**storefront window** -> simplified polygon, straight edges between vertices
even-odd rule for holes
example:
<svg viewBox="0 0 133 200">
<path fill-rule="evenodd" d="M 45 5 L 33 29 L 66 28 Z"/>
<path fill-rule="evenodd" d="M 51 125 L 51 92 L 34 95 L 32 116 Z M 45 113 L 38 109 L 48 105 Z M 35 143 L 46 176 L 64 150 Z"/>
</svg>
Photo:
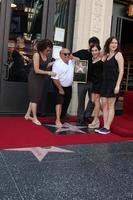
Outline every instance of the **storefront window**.
<svg viewBox="0 0 133 200">
<path fill-rule="evenodd" d="M 10 81 L 23 82 L 27 82 L 28 74 L 31 67 L 32 56 L 34 51 L 34 43 L 41 38 L 42 20 L 43 6 L 44 0 L 13 0 L 11 4 L 11 16 L 10 29 L 8 47 L 8 63 L 7 67 L 6 80 Z"/>
</svg>

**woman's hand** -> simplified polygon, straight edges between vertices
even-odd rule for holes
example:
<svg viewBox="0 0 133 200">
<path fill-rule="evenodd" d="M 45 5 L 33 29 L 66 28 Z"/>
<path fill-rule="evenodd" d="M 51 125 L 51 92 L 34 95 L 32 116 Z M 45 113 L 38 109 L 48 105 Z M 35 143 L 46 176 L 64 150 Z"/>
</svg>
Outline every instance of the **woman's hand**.
<svg viewBox="0 0 133 200">
<path fill-rule="evenodd" d="M 48 75 L 51 76 L 55 77 L 56 75 L 56 73 L 51 71 L 50 72 L 49 70 Z"/>
<path fill-rule="evenodd" d="M 114 94 L 118 94 L 120 89 L 120 88 L 117 84 L 114 90 Z"/>
</svg>

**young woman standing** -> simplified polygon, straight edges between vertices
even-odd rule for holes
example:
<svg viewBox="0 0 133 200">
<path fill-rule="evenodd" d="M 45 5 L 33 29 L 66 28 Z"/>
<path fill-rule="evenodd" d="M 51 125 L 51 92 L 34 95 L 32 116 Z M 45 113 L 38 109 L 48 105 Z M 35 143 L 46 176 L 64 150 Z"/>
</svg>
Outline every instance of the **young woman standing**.
<svg viewBox="0 0 133 200">
<path fill-rule="evenodd" d="M 109 37 L 105 43 L 104 47 L 104 51 L 105 55 L 103 57 L 103 62 L 104 60 L 103 67 L 103 78 L 101 90 L 101 97 L 103 113 L 103 118 L 104 124 L 103 128 L 99 129 L 97 129 L 94 131 L 103 134 L 107 134 L 111 132 L 110 128 L 114 117 L 115 111 L 115 102 L 120 90 L 120 86 L 123 75 L 124 69 L 124 60 L 122 54 L 119 50 L 118 44 L 118 40 L 114 37 Z"/>
<path fill-rule="evenodd" d="M 91 124 L 88 125 L 88 128 L 95 129 L 95 128 L 99 128 L 100 124 L 99 118 L 100 106 L 100 96 L 102 81 L 103 65 L 103 63 L 101 59 L 101 54 L 100 50 L 101 50 L 100 46 L 97 44 L 91 46 L 90 51 L 92 54 L 92 63 L 90 65 L 90 75 L 92 83 L 91 96 L 91 100 L 94 104 L 95 105 L 94 110 L 94 118 Z"/>
</svg>

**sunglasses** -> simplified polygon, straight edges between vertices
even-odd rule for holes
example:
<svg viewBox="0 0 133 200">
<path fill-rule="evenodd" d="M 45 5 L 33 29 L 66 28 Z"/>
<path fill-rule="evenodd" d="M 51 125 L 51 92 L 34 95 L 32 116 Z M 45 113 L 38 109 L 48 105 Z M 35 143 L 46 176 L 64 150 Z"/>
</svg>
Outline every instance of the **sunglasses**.
<svg viewBox="0 0 133 200">
<path fill-rule="evenodd" d="M 70 53 L 63 53 L 64 56 L 68 56 L 66 55 L 70 56 L 72 54 Z"/>
</svg>

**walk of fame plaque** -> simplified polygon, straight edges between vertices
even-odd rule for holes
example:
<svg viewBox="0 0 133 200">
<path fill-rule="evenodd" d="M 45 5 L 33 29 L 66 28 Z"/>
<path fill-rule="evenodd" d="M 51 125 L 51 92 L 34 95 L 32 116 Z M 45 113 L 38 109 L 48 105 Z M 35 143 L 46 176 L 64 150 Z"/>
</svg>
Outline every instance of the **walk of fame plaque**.
<svg viewBox="0 0 133 200">
<path fill-rule="evenodd" d="M 88 61 L 86 60 L 80 60 L 80 62 L 75 61 L 77 62 L 75 62 L 74 70 L 74 74 L 73 81 L 75 82 L 82 83 L 86 83 L 87 81 L 88 66 Z"/>
</svg>

